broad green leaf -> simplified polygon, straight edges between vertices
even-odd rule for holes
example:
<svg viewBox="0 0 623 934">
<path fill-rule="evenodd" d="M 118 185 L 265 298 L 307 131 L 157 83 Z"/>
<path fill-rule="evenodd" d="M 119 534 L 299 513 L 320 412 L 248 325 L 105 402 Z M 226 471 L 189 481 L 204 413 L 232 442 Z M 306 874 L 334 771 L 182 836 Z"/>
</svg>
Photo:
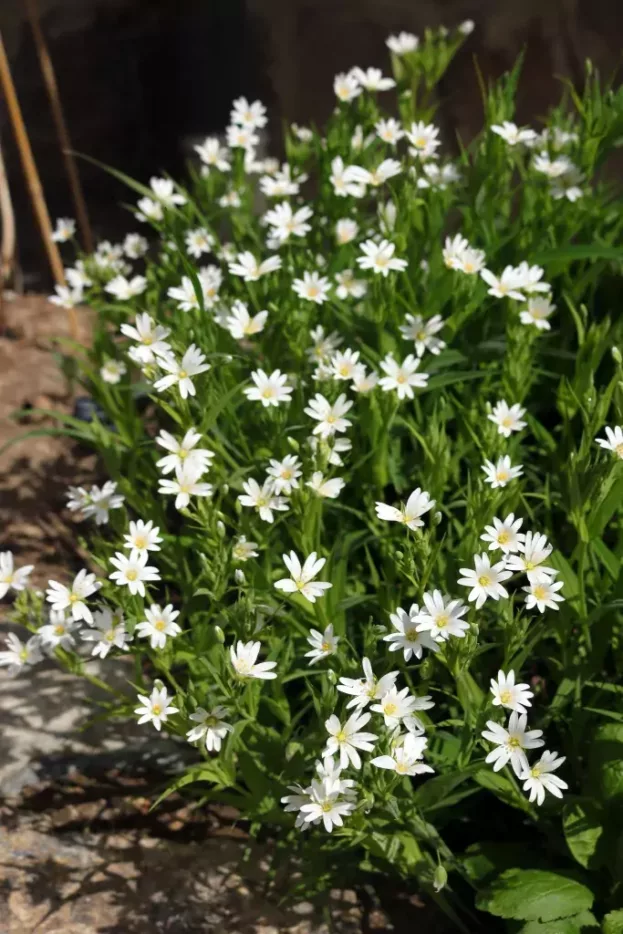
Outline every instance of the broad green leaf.
<svg viewBox="0 0 623 934">
<path fill-rule="evenodd" d="M 570 801 L 565 805 L 563 815 L 563 826 L 568 847 L 575 858 L 583 867 L 588 868 L 594 857 L 599 840 L 603 832 L 602 815 L 598 808 L 591 802 L 578 800 L 574 802 Z"/>
<path fill-rule="evenodd" d="M 603 934 L 623 934 L 623 909 L 619 909 L 608 913 L 604 918 L 602 926 Z"/>
<path fill-rule="evenodd" d="M 431 778 L 421 784 L 416 790 L 413 797 L 417 805 L 424 811 L 430 808 L 443 806 L 444 798 L 481 768 L 480 763 L 460 771 Z"/>
<path fill-rule="evenodd" d="M 602 801 L 613 804 L 615 800 L 623 802 L 623 724 L 615 723 L 609 723 L 601 726 L 596 730 L 590 747 L 589 764 L 591 778 L 595 791 Z"/>
<path fill-rule="evenodd" d="M 486 889 L 479 893 L 476 901 L 477 907 L 502 918 L 531 921 L 551 921 L 572 916 L 591 908 L 594 900 L 593 893 L 584 885 L 575 879 L 555 872 L 529 869 L 509 869 L 496 878 Z"/>
<path fill-rule="evenodd" d="M 531 921 L 521 927 L 516 934 L 592 934 L 592 932 L 599 934 L 600 928 L 599 924 L 592 913 L 589 911 L 585 911 L 567 918 L 547 922 Z"/>
</svg>

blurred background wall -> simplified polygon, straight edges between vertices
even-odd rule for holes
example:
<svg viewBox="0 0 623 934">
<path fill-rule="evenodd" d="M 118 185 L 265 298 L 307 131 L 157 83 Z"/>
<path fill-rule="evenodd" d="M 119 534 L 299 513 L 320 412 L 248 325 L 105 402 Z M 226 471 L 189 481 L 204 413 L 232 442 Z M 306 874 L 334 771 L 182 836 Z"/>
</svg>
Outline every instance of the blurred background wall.
<svg viewBox="0 0 623 934">
<path fill-rule="evenodd" d="M 402 29 L 421 34 L 427 26 L 454 25 L 469 17 L 477 26 L 441 84 L 437 119 L 449 134 L 458 131 L 465 140 L 480 128 L 481 106 L 473 58 L 487 78 L 506 72 L 522 49 L 526 54 L 518 101 L 518 121 L 535 123 L 559 97 L 562 75 L 579 84 L 587 56 L 608 76 L 619 64 L 623 42 L 623 0 L 39 0 L 42 25 L 53 60 L 74 148 L 143 180 L 160 170 L 179 174 L 196 138 L 224 130 L 231 100 L 236 96 L 260 97 L 270 108 L 272 136 L 277 140 L 281 120 L 321 124 L 333 106 L 332 76 L 357 64 L 389 67 L 385 36 Z M 23 0 L 0 0 L 0 25 L 52 217 L 73 212 Z M 47 284 L 47 273 L 5 108 L 0 103 L 0 132 L 17 218 L 19 257 L 30 289 Z M 88 163 L 81 163 L 81 176 L 96 237 L 114 238 L 137 226 L 118 203 L 130 198 L 125 188 Z"/>
</svg>

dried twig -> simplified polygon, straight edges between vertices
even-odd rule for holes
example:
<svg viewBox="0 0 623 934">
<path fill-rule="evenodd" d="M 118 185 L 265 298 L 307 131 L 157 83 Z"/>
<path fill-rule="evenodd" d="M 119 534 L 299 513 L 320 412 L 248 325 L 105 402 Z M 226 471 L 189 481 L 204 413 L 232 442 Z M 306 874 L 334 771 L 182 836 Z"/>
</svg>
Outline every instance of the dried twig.
<svg viewBox="0 0 623 934">
<path fill-rule="evenodd" d="M 44 81 L 49 99 L 56 130 L 74 205 L 78 224 L 85 250 L 90 253 L 94 250 L 93 238 L 86 205 L 65 119 L 53 65 L 41 27 L 37 0 L 26 0 L 26 5 Z"/>
</svg>

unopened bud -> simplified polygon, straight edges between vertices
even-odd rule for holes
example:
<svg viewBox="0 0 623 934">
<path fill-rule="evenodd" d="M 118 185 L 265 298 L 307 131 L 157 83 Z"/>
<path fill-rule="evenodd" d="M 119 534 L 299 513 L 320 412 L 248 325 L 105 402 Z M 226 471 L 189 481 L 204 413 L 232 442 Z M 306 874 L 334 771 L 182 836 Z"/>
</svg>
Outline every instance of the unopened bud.
<svg viewBox="0 0 623 934">
<path fill-rule="evenodd" d="M 237 583 L 242 585 L 246 582 L 246 578 L 244 572 L 240 569 L 235 569 L 234 576 Z"/>
<path fill-rule="evenodd" d="M 623 362 L 623 358 L 619 349 L 616 345 L 611 348 L 611 353 L 613 358 L 615 362 L 619 365 Z"/>
<path fill-rule="evenodd" d="M 442 513 L 438 511 L 436 511 L 433 515 L 433 524 L 437 526 L 441 523 L 443 516 L 442 518 Z"/>
<path fill-rule="evenodd" d="M 213 625 L 213 632 L 216 639 L 220 644 L 224 644 L 225 640 L 225 635 L 221 627 L 217 625 Z"/>
<path fill-rule="evenodd" d="M 404 554 L 401 550 L 396 550 L 395 555 L 396 560 L 401 562 L 404 558 Z"/>
<path fill-rule="evenodd" d="M 329 669 L 327 672 L 327 676 L 330 683 L 334 685 L 337 683 L 337 677 L 336 673 L 333 669 Z"/>
<path fill-rule="evenodd" d="M 225 524 L 221 521 L 219 519 L 216 526 L 219 537 L 224 538 L 226 533 L 226 531 Z"/>
<path fill-rule="evenodd" d="M 298 452 L 300 449 L 300 445 L 298 441 L 294 438 L 289 435 L 286 440 L 288 445 L 293 451 Z"/>
<path fill-rule="evenodd" d="M 222 485 L 221 490 L 224 496 L 228 494 L 230 488 L 228 484 L 226 483 Z"/>
<path fill-rule="evenodd" d="M 440 892 L 445 886 L 447 882 L 448 876 L 447 872 L 443 866 L 440 863 L 436 868 L 433 879 L 433 886 L 436 892 Z"/>
</svg>

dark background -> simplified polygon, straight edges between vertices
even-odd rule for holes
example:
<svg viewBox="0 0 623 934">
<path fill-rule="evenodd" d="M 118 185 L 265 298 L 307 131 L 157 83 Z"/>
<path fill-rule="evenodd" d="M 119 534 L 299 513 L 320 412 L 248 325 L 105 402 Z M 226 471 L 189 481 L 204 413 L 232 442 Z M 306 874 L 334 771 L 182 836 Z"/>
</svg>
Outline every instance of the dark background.
<svg viewBox="0 0 623 934">
<path fill-rule="evenodd" d="M 465 140 L 481 127 L 481 102 L 474 66 L 475 56 L 485 77 L 495 77 L 509 68 L 522 48 L 526 55 L 518 99 L 518 121 L 535 123 L 559 97 L 561 75 L 579 84 L 587 56 L 608 76 L 619 64 L 623 39 L 623 0 L 269 0 L 39 0 L 42 24 L 52 57 L 74 149 L 117 167 L 141 181 L 162 170 L 179 175 L 195 141 L 208 134 L 221 132 L 227 124 L 231 99 L 241 94 L 262 99 L 270 109 L 269 148 L 277 152 L 281 120 L 321 124 L 334 105 L 332 77 L 354 65 L 390 67 L 384 38 L 402 29 L 421 34 L 427 26 L 453 26 L 468 17 L 477 25 L 441 84 L 437 118 L 449 141 L 457 130 Z M 52 218 L 74 214 L 24 5 L 20 0 L 0 0 L 0 25 Z M 47 286 L 47 272 L 4 105 L 0 106 L 0 131 L 17 221 L 18 253 L 27 288 Z M 118 203 L 129 199 L 127 189 L 84 161 L 80 171 L 96 238 L 117 238 L 137 225 Z"/>
</svg>

